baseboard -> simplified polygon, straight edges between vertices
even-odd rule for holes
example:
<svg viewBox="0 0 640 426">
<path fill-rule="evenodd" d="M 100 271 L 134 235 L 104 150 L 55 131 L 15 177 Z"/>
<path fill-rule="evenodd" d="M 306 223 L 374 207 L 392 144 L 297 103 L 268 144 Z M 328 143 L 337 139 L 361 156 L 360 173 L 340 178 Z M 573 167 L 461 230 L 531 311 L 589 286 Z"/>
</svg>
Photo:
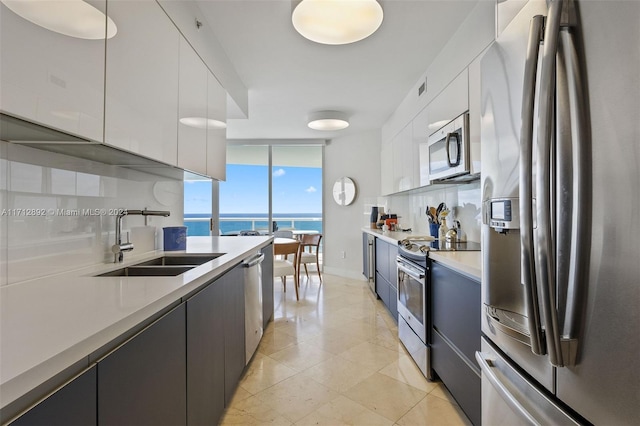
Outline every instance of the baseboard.
<svg viewBox="0 0 640 426">
<path fill-rule="evenodd" d="M 323 265 L 322 271 L 327 274 L 339 276 L 355 280 L 366 281 L 365 277 L 361 272 L 357 272 L 352 270 L 347 270 L 339 268 L 335 268 Z"/>
</svg>

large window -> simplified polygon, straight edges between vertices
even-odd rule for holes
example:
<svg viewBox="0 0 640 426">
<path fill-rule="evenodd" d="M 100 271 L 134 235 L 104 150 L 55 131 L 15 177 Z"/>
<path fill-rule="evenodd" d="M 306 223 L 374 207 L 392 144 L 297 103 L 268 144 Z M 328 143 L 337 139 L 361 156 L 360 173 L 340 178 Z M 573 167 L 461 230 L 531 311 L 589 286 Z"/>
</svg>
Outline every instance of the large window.
<svg viewBox="0 0 640 426">
<path fill-rule="evenodd" d="M 210 235 L 211 218 L 212 218 L 213 200 L 212 194 L 213 188 L 213 184 L 212 180 L 201 176 L 185 172 L 184 181 L 184 223 L 187 228 L 187 236 L 206 236 Z"/>
<path fill-rule="evenodd" d="M 322 231 L 322 146 L 241 146 L 229 145 L 227 151 L 227 181 L 220 183 L 220 230 L 222 235 L 233 235 L 245 230 L 255 230 L 266 234 L 272 230 L 274 221 L 279 229 L 310 230 Z"/>
</svg>

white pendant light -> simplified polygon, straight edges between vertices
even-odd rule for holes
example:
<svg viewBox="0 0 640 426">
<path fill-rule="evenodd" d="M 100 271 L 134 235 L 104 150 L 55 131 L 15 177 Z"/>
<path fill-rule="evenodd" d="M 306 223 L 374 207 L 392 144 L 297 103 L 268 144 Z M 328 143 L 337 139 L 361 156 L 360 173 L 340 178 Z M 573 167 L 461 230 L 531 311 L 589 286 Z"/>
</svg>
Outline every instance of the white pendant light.
<svg viewBox="0 0 640 426">
<path fill-rule="evenodd" d="M 319 111 L 309 115 L 308 127 L 315 130 L 321 130 L 328 131 L 341 130 L 347 128 L 349 125 L 346 115 L 338 111 Z"/>
<path fill-rule="evenodd" d="M 375 0 L 302 0 L 294 9 L 292 15 L 292 22 L 295 29 L 306 38 L 318 43 L 335 45 L 352 43 L 363 39 L 374 33 L 380 26 L 383 20 L 383 11 L 381 5 Z"/>
<path fill-rule="evenodd" d="M 46 1 L 24 0 L 0 0 L 9 9 L 21 17 L 39 26 L 54 32 L 76 38 L 97 40 L 106 38 L 113 38 L 117 32 L 117 27 L 111 18 L 107 17 L 105 21 L 105 14 L 93 6 L 81 0 L 50 0 Z M 107 27 L 105 32 L 105 22 Z"/>
<path fill-rule="evenodd" d="M 184 117 L 179 120 L 181 124 L 191 127 L 203 129 L 224 129 L 227 127 L 225 122 L 217 120 L 200 117 Z"/>
</svg>

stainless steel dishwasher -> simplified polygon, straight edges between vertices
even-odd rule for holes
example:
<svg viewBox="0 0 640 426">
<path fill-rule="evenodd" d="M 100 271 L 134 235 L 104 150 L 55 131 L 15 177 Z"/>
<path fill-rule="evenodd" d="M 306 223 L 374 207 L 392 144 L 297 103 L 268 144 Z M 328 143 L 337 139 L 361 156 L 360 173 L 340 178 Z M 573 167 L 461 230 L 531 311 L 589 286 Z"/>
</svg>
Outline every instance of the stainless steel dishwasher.
<svg viewBox="0 0 640 426">
<path fill-rule="evenodd" d="M 263 318 L 262 295 L 262 269 L 261 264 L 265 257 L 263 253 L 258 253 L 247 259 L 243 263 L 244 268 L 245 302 L 245 347 L 246 353 L 245 362 L 248 364 L 257 348 L 263 334 Z"/>
</svg>

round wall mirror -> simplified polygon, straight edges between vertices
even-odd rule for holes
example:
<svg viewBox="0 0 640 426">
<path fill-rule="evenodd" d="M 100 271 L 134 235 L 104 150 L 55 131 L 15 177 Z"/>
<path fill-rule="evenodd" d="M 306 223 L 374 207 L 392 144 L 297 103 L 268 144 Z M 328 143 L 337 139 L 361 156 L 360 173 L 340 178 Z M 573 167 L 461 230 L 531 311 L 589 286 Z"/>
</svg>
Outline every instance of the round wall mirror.
<svg viewBox="0 0 640 426">
<path fill-rule="evenodd" d="M 356 194 L 356 187 L 355 183 L 351 178 L 347 177 L 342 177 L 337 179 L 333 187 L 333 197 L 335 201 L 338 205 L 344 206 L 349 205 L 355 200 Z"/>
</svg>

